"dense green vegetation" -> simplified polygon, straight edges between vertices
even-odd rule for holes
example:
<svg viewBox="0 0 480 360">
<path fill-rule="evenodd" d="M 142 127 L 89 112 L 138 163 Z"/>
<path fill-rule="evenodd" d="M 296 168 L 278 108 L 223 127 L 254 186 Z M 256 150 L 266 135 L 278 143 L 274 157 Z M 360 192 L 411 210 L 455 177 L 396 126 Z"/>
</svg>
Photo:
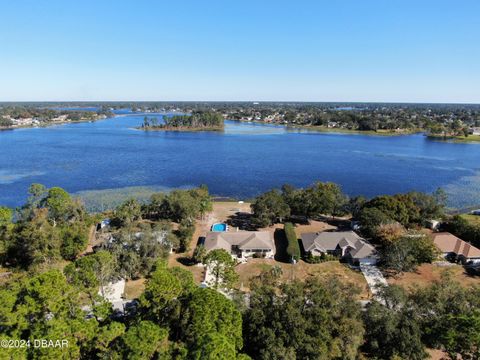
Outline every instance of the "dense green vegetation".
<svg viewBox="0 0 480 360">
<path fill-rule="evenodd" d="M 48 107 L 47 104 L 31 104 L 21 103 L 23 104 L 7 103 L 9 104 L 0 105 L 0 127 L 26 126 L 37 125 L 48 125 L 55 122 L 74 121 L 96 120 L 100 118 L 113 115 L 107 107 L 101 107 L 96 111 L 85 111 L 80 109 L 76 110 L 61 110 Z"/>
<path fill-rule="evenodd" d="M 224 120 L 222 115 L 218 113 L 210 111 L 196 111 L 189 115 L 184 115 L 164 116 L 163 119 L 164 123 L 158 123 L 157 118 L 151 118 L 145 117 L 142 126 L 143 129 L 153 129 L 176 130 L 222 130 L 224 126 Z"/>
<path fill-rule="evenodd" d="M 457 236 L 466 241 L 471 242 L 475 246 L 480 248 L 480 225 L 472 223 L 467 220 L 462 216 L 456 215 L 449 220 L 447 224 L 447 230 Z"/>
<path fill-rule="evenodd" d="M 288 243 L 287 250 L 286 250 L 289 257 L 294 260 L 298 261 L 300 258 L 301 253 L 300 252 L 300 248 L 293 224 L 289 222 L 288 222 L 284 224 L 284 230 Z"/>
<path fill-rule="evenodd" d="M 442 218 L 444 214 L 446 198 L 444 193 L 440 188 L 431 195 L 417 192 L 402 194 L 378 196 L 369 200 L 362 197 L 348 198 L 337 184 L 316 182 L 313 186 L 303 189 L 298 189 L 288 185 L 284 185 L 281 192 L 277 190 L 269 191 L 256 197 L 251 206 L 253 214 L 253 223 L 260 227 L 268 226 L 288 218 L 298 221 L 304 219 L 326 218 L 349 214 L 361 224 L 360 232 L 372 242 L 383 247 L 382 256 L 382 262 L 385 267 L 395 273 L 414 270 L 417 265 L 432 262 L 438 255 L 430 238 L 411 231 L 423 226 L 427 220 Z M 289 237 L 289 255 L 295 258 L 296 251 L 293 247 L 293 242 Z M 331 257 L 325 257 L 317 259 L 305 258 L 309 262 L 330 261 Z M 294 234 L 290 229 L 290 225 L 285 223 L 285 231 L 293 240 Z"/>
<path fill-rule="evenodd" d="M 358 299 L 359 289 L 336 278 L 312 276 L 305 282 L 293 279 L 282 283 L 281 267 L 273 267 L 250 280 L 250 296 L 230 290 L 238 280 L 234 260 L 225 250 L 196 251 L 195 257 L 208 265 L 212 273 L 211 288 L 202 288 L 194 283 L 192 273 L 178 267 L 168 268 L 166 260 L 171 247 L 180 247 L 181 237 L 191 238 L 192 223 L 211 210 L 211 200 L 206 187 L 154 195 L 144 205 L 130 198 L 108 214 L 111 220 L 104 243 L 85 255 L 89 228 L 105 216 L 88 214 L 81 203 L 62 189 L 35 184 L 29 189 L 30 197 L 24 206 L 15 210 L 0 206 L 1 256 L 3 267 L 13 273 L 0 280 L 0 334 L 3 339 L 66 339 L 69 343 L 68 348 L 3 348 L 2 357 L 16 359 L 318 359 L 426 359 L 426 347 L 445 350 L 452 358 L 475 359 L 480 347 L 480 287 L 463 287 L 447 277 L 424 288 L 406 291 L 394 286 L 383 289 L 380 299 L 370 301 L 364 312 Z M 348 199 L 334 183 L 318 183 L 306 189 L 297 189 L 287 186 L 260 196 L 254 204 L 255 216 L 266 221 L 283 221 L 289 217 L 329 217 L 350 213 L 361 220 L 362 229 L 373 236 L 369 239 L 386 249 L 383 259 L 386 267 L 394 272 L 411 271 L 417 264 L 431 261 L 436 255 L 430 240 L 414 230 L 426 220 L 443 214 L 442 192 L 431 195 L 412 193 L 377 197 L 369 200 L 361 198 Z M 108 283 L 119 278 L 135 279 L 141 276 L 147 277 L 145 289 L 137 304 L 120 317 L 102 297 Z M 295 258 L 299 251 L 293 224 L 286 222 L 285 227 L 290 256 Z M 460 220 L 453 218 L 449 224 L 462 229 Z M 217 292 L 217 288 L 229 293 L 229 297 Z M 172 230 L 176 222 L 179 230 Z M 381 221 L 373 221 L 377 215 Z"/>
<path fill-rule="evenodd" d="M 480 128 L 480 106 L 472 104 L 410 104 L 368 103 L 299 103 L 263 102 L 259 103 L 243 102 L 81 102 L 77 103 L 0 103 L 0 127 L 9 127 L 9 119 L 20 119 L 33 118 L 46 125 L 60 115 L 67 115 L 69 121 L 92 120 L 104 115 L 109 116 L 111 109 L 131 109 L 135 112 L 162 112 L 179 111 L 190 115 L 180 115 L 166 118 L 165 124 L 160 124 L 157 117 L 146 117 L 142 127 L 146 129 L 185 130 L 223 130 L 223 119 L 277 123 L 295 127 L 303 127 L 325 131 L 333 131 L 360 132 L 368 134 L 401 134 L 422 131 L 435 138 L 478 141 L 478 136 L 472 136 L 473 128 Z M 68 111 L 52 110 L 56 107 L 80 107 L 77 111 Z M 84 106 L 100 108 L 96 112 L 80 110 Z M 2 126 L 2 117 L 6 120 Z"/>
</svg>

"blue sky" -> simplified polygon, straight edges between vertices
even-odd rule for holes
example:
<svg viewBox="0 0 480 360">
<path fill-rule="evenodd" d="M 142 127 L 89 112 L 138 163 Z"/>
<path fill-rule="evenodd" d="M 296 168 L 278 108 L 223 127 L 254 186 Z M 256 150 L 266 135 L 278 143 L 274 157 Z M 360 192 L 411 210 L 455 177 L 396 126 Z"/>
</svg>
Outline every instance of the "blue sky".
<svg viewBox="0 0 480 360">
<path fill-rule="evenodd" d="M 29 1 L 18 0 L 0 2 L 0 101 L 45 100 L 220 100 L 454 102 L 480 103 L 480 0 L 426 0 L 248 1 L 180 1 L 105 0 L 59 1 Z"/>
</svg>

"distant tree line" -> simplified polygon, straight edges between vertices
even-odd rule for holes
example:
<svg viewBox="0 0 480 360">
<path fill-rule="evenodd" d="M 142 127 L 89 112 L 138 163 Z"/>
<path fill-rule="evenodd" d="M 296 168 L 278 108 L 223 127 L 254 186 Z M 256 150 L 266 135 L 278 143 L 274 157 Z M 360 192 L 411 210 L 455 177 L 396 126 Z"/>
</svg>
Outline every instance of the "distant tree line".
<svg viewBox="0 0 480 360">
<path fill-rule="evenodd" d="M 224 121 L 223 116 L 219 113 L 211 111 L 196 111 L 189 115 L 185 115 L 163 116 L 163 123 L 159 123 L 157 119 L 145 117 L 142 127 L 145 128 L 152 128 L 177 129 L 187 128 L 188 129 L 223 129 L 224 125 Z"/>
</svg>

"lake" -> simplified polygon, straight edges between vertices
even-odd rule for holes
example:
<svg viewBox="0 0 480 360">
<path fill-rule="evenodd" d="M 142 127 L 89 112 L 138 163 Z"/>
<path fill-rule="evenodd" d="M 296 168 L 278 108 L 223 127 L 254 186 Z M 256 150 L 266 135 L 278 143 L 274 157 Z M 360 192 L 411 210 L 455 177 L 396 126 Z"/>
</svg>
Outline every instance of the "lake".
<svg viewBox="0 0 480 360">
<path fill-rule="evenodd" d="M 159 189 L 186 188 L 206 183 L 213 195 L 246 199 L 287 182 L 298 187 L 307 186 L 318 180 L 337 182 L 347 194 L 371 196 L 416 190 L 430 192 L 441 186 L 450 196 L 449 204 L 453 207 L 466 207 L 480 205 L 480 144 L 462 144 L 435 142 L 419 134 L 395 137 L 291 131 L 281 126 L 226 121 L 225 132 L 146 132 L 134 129 L 142 123 L 144 115 L 133 114 L 90 123 L 79 123 L 40 128 L 19 129 L 0 132 L 0 204 L 16 207 L 25 201 L 29 184 L 36 182 L 50 186 L 60 186 L 73 193 L 86 194 L 90 191 L 133 187 Z"/>
</svg>

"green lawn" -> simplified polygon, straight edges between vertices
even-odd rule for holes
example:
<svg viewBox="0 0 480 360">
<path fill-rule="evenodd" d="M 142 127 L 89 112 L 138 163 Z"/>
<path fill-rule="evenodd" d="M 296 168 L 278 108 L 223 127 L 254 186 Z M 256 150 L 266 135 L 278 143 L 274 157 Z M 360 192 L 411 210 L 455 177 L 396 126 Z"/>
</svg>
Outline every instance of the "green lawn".
<svg viewBox="0 0 480 360">
<path fill-rule="evenodd" d="M 480 226 L 480 216 L 478 215 L 466 214 L 462 214 L 461 217 L 468 221 L 470 223 L 474 225 L 476 225 Z"/>
</svg>

